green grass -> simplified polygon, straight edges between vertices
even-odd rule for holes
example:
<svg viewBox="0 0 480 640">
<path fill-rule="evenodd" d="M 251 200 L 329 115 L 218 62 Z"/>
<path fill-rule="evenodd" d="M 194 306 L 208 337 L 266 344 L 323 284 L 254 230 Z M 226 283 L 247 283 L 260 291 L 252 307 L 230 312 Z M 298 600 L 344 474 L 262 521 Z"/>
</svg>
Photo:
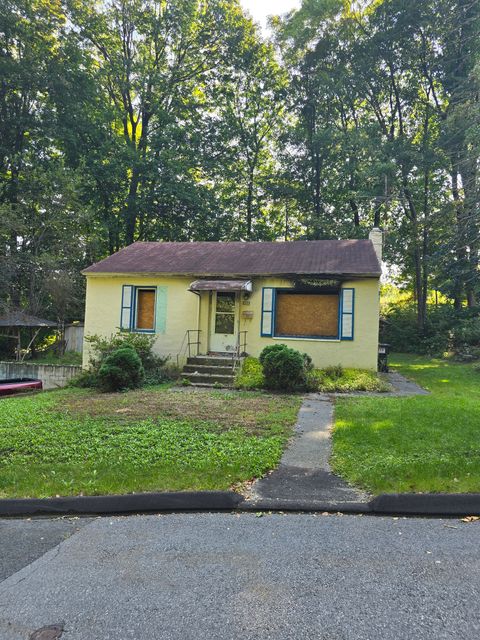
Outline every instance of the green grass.
<svg viewBox="0 0 480 640">
<path fill-rule="evenodd" d="M 68 389 L 31 396 L 0 400 L 0 497 L 44 497 L 57 495 L 100 494 L 150 491 L 220 489 L 260 476 L 277 465 L 296 418 L 300 402 L 298 398 L 287 396 L 280 398 L 258 393 L 244 393 L 173 391 L 163 386 L 118 394 L 103 394 L 81 389 Z"/>
<path fill-rule="evenodd" d="M 394 369 L 431 391 L 431 395 L 405 398 L 375 398 L 341 399 L 336 404 L 336 421 L 333 437 L 332 465 L 335 471 L 349 481 L 375 494 L 386 492 L 480 492 L 480 374 L 470 365 L 453 363 L 449 361 L 409 355 L 396 355 L 391 358 Z"/>
</svg>

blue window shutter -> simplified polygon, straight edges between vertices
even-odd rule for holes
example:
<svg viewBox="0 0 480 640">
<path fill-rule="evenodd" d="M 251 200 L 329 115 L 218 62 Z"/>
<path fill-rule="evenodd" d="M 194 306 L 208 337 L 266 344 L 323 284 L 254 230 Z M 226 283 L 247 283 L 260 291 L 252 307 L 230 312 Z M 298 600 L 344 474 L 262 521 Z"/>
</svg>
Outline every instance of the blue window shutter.
<svg viewBox="0 0 480 640">
<path fill-rule="evenodd" d="M 134 294 L 134 287 L 130 285 L 123 285 L 122 290 L 121 316 L 120 321 L 120 326 L 121 330 L 131 330 L 133 325 Z"/>
<path fill-rule="evenodd" d="M 261 336 L 272 336 L 273 334 L 274 313 L 275 295 L 274 289 L 269 287 L 264 287 L 262 290 L 262 303 L 261 326 Z"/>
<path fill-rule="evenodd" d="M 354 340 L 354 316 L 355 290 L 352 288 L 343 288 L 341 291 L 340 320 L 340 335 L 342 340 Z"/>
<path fill-rule="evenodd" d="M 156 294 L 156 320 L 155 324 L 157 333 L 165 333 L 166 329 L 167 303 L 167 286 L 158 286 Z"/>
</svg>

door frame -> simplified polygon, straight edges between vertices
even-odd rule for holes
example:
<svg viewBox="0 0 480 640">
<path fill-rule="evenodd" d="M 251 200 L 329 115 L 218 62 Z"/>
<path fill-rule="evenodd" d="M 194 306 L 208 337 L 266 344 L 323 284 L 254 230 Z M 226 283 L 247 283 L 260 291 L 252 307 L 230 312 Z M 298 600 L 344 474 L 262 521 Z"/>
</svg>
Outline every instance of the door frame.
<svg viewBox="0 0 480 640">
<path fill-rule="evenodd" d="M 235 291 L 211 291 L 210 300 L 209 302 L 210 306 L 208 333 L 208 352 L 227 352 L 233 354 L 236 347 L 239 328 L 239 319 L 240 299 L 239 292 Z M 235 299 L 234 312 L 234 330 L 233 334 L 215 334 L 216 307 L 217 293 L 226 293 L 233 294 Z M 226 335 L 232 335 L 232 348 L 221 350 L 217 348 L 213 348 L 212 342 L 215 336 Z"/>
</svg>

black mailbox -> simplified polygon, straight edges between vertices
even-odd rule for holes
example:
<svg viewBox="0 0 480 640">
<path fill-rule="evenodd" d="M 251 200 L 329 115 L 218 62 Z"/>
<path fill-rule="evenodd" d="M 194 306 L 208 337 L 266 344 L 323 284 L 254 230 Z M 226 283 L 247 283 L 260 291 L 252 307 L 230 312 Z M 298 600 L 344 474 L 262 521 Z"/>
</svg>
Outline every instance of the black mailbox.
<svg viewBox="0 0 480 640">
<path fill-rule="evenodd" d="M 388 359 L 389 349 L 390 345 L 386 343 L 380 343 L 378 347 L 378 372 L 388 372 Z"/>
</svg>

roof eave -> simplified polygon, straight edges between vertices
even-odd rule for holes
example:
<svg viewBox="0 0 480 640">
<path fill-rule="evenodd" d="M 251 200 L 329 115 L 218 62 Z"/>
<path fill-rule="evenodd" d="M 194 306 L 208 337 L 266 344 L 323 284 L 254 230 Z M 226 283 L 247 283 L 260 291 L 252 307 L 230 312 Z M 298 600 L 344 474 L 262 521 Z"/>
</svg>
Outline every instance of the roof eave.
<svg viewBox="0 0 480 640">
<path fill-rule="evenodd" d="M 298 271 L 294 272 L 256 273 L 233 273 L 187 272 L 162 272 L 128 271 L 104 272 L 83 270 L 81 274 L 87 277 L 118 277 L 122 276 L 137 277 L 169 277 L 202 278 L 254 278 L 271 277 L 284 278 L 288 279 L 300 276 L 305 277 L 328 278 L 358 279 L 369 278 L 381 278 L 381 272 L 360 273 L 344 272 L 310 272 Z"/>
</svg>

